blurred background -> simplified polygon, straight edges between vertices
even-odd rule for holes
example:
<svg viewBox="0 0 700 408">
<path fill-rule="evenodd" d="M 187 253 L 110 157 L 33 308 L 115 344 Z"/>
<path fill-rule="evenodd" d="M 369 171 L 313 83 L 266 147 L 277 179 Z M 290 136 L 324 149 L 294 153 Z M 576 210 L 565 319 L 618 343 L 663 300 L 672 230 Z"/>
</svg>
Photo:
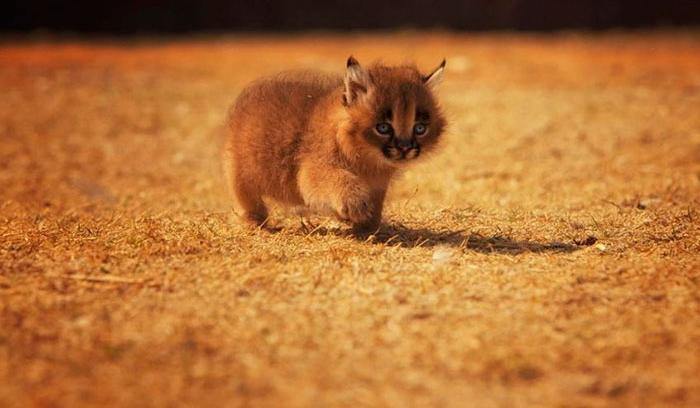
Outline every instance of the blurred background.
<svg viewBox="0 0 700 408">
<path fill-rule="evenodd" d="M 700 0 L 402 0 L 325 0 L 0 0 L 0 391 L 0 407 L 433 406 L 613 406 L 700 406 L 700 114 Z M 273 220 L 286 228 L 278 234 L 250 232 L 238 224 L 219 159 L 228 108 L 247 83 L 263 75 L 298 67 L 340 73 L 349 54 L 363 62 L 414 63 L 425 72 L 447 58 L 447 73 L 438 95 L 449 120 L 444 147 L 431 158 L 408 168 L 390 191 L 384 212 L 385 228 L 375 237 L 351 239 L 344 225 L 320 217 L 312 230 L 299 218 L 273 212 Z"/>
<path fill-rule="evenodd" d="M 26 0 L 11 1 L 3 6 L 0 29 L 5 32 L 22 32 L 42 30 L 60 32 L 122 34 L 211 32 L 222 31 L 273 31 L 371 29 L 397 29 L 516 30 L 540 31 L 570 29 L 594 29 L 668 27 L 691 26 L 700 23 L 700 1 L 694 0 L 496 0 L 406 0 L 399 2 L 368 0 L 339 1 L 289 0 L 234 1 L 228 0 L 145 0 L 95 1 Z"/>
</svg>

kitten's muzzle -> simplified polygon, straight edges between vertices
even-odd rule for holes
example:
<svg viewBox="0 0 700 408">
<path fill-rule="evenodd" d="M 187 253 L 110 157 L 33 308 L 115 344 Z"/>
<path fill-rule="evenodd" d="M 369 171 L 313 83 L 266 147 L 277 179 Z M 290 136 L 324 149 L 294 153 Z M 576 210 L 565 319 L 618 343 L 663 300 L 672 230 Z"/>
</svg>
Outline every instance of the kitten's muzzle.
<svg viewBox="0 0 700 408">
<path fill-rule="evenodd" d="M 385 156 L 393 160 L 398 160 L 411 159 L 417 157 L 420 153 L 420 147 L 415 139 L 410 139 L 408 140 L 395 138 L 392 144 L 385 146 L 383 150 Z"/>
</svg>

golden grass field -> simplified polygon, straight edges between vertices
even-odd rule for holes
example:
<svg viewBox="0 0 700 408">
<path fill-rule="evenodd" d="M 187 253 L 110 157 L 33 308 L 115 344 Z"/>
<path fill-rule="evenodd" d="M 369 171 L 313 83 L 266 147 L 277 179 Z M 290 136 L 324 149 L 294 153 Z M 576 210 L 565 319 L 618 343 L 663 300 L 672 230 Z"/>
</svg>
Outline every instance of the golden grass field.
<svg viewBox="0 0 700 408">
<path fill-rule="evenodd" d="M 367 35 L 223 36 L 182 39 L 4 41 L 0 50 L 0 407 L 159 406 L 439 406 L 700 406 L 700 33 L 690 31 L 547 35 L 414 33 Z M 305 220 L 276 213 L 281 233 L 248 230 L 237 225 L 219 166 L 220 135 L 227 108 L 245 83 L 260 75 L 299 66 L 341 72 L 350 53 L 363 62 L 379 59 L 392 63 L 414 60 L 426 71 L 446 57 L 449 65 L 439 94 L 451 124 L 442 151 L 406 172 L 391 191 L 383 227 L 374 236 L 354 237 L 337 221 L 321 218 Z"/>
</svg>

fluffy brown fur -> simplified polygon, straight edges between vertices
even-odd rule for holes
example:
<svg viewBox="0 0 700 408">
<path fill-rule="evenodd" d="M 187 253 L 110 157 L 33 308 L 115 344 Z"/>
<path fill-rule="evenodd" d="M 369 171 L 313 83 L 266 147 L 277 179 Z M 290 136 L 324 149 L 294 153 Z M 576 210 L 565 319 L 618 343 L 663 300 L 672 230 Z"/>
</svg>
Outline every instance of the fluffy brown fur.
<svg viewBox="0 0 700 408">
<path fill-rule="evenodd" d="M 429 75 L 423 75 L 413 66 L 389 67 L 378 63 L 364 70 L 354 58 L 349 57 L 345 77 L 314 72 L 292 72 L 258 80 L 244 89 L 231 109 L 228 122 L 227 165 L 233 191 L 242 211 L 243 219 L 255 225 L 264 225 L 269 217 L 265 200 L 270 199 L 289 207 L 302 207 L 313 212 L 330 212 L 361 230 L 376 229 L 380 223 L 384 199 L 389 184 L 398 169 L 429 151 L 436 145 L 445 127 L 445 121 L 432 90 L 441 77 L 445 62 Z"/>
</svg>

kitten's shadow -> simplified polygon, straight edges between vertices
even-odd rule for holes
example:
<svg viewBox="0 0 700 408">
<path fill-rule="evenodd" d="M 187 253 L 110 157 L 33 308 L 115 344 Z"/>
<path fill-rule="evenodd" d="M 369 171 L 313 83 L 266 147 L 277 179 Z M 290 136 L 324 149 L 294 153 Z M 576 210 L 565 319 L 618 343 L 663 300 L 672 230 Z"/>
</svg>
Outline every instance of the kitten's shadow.
<svg viewBox="0 0 700 408">
<path fill-rule="evenodd" d="M 516 240 L 499 235 L 488 236 L 472 233 L 467 234 L 464 230 L 456 231 L 438 231 L 422 228 L 410 228 L 400 224 L 383 224 L 378 231 L 371 233 L 359 233 L 337 228 L 318 228 L 311 232 L 312 235 L 334 235 L 346 237 L 370 243 L 393 245 L 401 245 L 407 247 L 432 247 L 442 245 L 467 248 L 474 251 L 484 253 L 496 253 L 516 255 L 528 252 L 539 253 L 549 252 L 556 253 L 567 253 L 576 251 L 596 243 L 595 237 L 589 237 L 582 241 L 576 241 L 572 243 L 556 242 L 541 242 L 522 240 Z"/>
</svg>

